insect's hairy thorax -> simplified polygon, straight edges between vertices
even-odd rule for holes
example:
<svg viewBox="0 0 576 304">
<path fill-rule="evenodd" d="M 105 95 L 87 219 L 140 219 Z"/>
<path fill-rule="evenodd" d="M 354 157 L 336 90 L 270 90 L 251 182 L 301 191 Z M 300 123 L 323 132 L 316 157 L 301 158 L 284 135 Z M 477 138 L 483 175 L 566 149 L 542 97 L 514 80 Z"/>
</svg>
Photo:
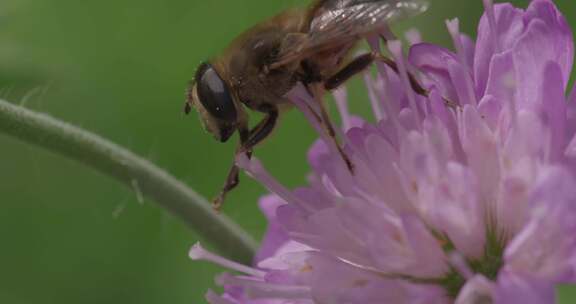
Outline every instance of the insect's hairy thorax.
<svg viewBox="0 0 576 304">
<path fill-rule="evenodd" d="M 305 15 L 303 10 L 288 10 L 246 31 L 235 40 L 219 60 L 221 69 L 227 69 L 224 73 L 228 78 L 238 99 L 251 109 L 259 110 L 263 103 L 284 103 L 283 95 L 295 84 L 294 74 L 296 66 L 287 66 L 274 70 L 267 70 L 267 66 L 275 61 L 283 44 L 290 35 L 300 33 L 305 23 Z"/>
</svg>

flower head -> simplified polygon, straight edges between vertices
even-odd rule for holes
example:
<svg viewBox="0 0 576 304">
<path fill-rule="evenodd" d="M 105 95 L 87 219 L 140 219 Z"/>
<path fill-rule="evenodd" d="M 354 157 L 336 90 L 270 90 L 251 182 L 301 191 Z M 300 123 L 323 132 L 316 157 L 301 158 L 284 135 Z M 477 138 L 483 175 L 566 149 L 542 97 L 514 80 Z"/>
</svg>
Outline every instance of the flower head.
<svg viewBox="0 0 576 304">
<path fill-rule="evenodd" d="M 299 86 L 288 95 L 320 132 L 321 138 L 311 149 L 308 156 L 312 170 L 308 186 L 292 191 L 274 179 L 256 158 L 239 157 L 237 164 L 274 193 L 262 199 L 261 205 L 269 221 L 269 229 L 253 269 L 220 260 L 215 261 L 245 273 L 239 276 L 224 274 L 217 281 L 227 288 L 223 297 L 210 292 L 207 297 L 211 303 L 553 303 L 555 284 L 576 282 L 576 166 L 576 92 L 565 98 L 574 52 L 572 34 L 565 20 L 551 0 L 534 0 L 526 10 L 485 0 L 485 13 L 480 22 L 476 42 L 459 32 L 458 20 L 446 22 L 456 51 L 426 43 L 411 44 L 408 56 L 403 55 L 400 41 L 387 44 L 398 66 L 397 72 L 379 63 L 377 76 L 364 75 L 378 123 L 368 123 L 347 113 L 345 91 L 336 91 L 335 96 L 342 114 L 344 151 L 355 166 L 352 174 L 314 117 L 314 100 Z M 425 94 L 416 94 L 410 85 L 409 72 L 415 74 L 426 90 Z M 191 251 L 197 259 L 199 248 Z"/>
</svg>

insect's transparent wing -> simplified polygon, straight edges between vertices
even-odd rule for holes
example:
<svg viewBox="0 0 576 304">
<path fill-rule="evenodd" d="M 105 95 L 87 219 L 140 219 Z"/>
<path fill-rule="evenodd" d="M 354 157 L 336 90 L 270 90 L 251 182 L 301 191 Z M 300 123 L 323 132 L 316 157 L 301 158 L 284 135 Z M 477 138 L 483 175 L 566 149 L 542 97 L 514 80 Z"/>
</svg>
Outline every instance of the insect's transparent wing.
<svg viewBox="0 0 576 304">
<path fill-rule="evenodd" d="M 417 0 L 355 0 L 341 1 L 325 1 L 333 7 L 320 8 L 320 14 L 316 16 L 312 21 L 310 32 L 311 40 L 316 44 L 320 44 L 333 39 L 341 39 L 345 37 L 359 35 L 381 27 L 387 24 L 422 13 L 427 9 L 428 5 L 427 1 Z"/>
<path fill-rule="evenodd" d="M 322 2 L 317 14 L 313 19 L 311 23 L 311 27 L 306 39 L 288 49 L 285 49 L 285 53 L 279 55 L 279 61 L 287 62 L 292 58 L 298 58 L 322 49 L 333 44 L 355 38 L 381 28 L 389 24 L 424 12 L 428 7 L 428 1 L 422 0 L 329 0 Z"/>
</svg>

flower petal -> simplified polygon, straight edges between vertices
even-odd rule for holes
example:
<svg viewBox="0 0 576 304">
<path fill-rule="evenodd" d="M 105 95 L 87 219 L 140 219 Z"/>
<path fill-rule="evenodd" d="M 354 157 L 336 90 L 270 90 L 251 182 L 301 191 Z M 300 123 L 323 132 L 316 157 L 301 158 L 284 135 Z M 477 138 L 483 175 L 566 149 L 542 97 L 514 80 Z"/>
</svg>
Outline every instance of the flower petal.
<svg viewBox="0 0 576 304">
<path fill-rule="evenodd" d="M 454 101 L 457 100 L 458 95 L 454 86 L 452 83 L 452 78 L 448 69 L 449 62 L 458 63 L 457 55 L 445 48 L 427 43 L 421 43 L 413 46 L 410 49 L 408 57 L 409 62 L 425 74 L 431 81 L 430 85 L 436 86 L 440 91 L 442 96 Z"/>
<path fill-rule="evenodd" d="M 268 223 L 268 227 L 259 249 L 256 255 L 255 260 L 256 263 L 272 256 L 276 253 L 277 250 L 289 240 L 288 235 L 280 225 L 276 218 L 276 211 L 279 206 L 286 204 L 287 203 L 275 195 L 268 195 L 260 198 L 259 203 L 260 208 L 266 217 Z"/>
<path fill-rule="evenodd" d="M 477 275 L 466 282 L 466 284 L 462 288 L 456 299 L 454 303 L 457 304 L 466 304 L 489 303 L 493 303 L 494 284 L 487 279 L 481 275 Z"/>
<path fill-rule="evenodd" d="M 551 32 L 555 40 L 554 47 L 556 50 L 557 55 L 556 60 L 562 72 L 564 88 L 566 88 L 566 85 L 571 74 L 574 57 L 574 47 L 572 31 L 570 26 L 564 17 L 557 8 L 553 1 L 547 0 L 536 0 L 531 2 L 531 3 L 523 19 L 528 20 L 536 19 L 541 20 L 551 29 Z"/>
<path fill-rule="evenodd" d="M 551 141 L 550 146 L 551 161 L 557 161 L 561 157 L 568 140 L 566 137 L 567 111 L 566 106 L 565 91 L 562 85 L 563 81 L 562 71 L 558 63 L 550 61 L 545 67 L 544 74 L 544 82 L 540 96 L 543 103 L 542 114 L 544 123 L 550 131 Z"/>
<path fill-rule="evenodd" d="M 576 237 L 574 233 L 576 229 L 576 192 L 575 181 L 571 174 L 562 169 L 553 167 L 542 170 L 534 191 L 531 196 L 532 211 L 530 216 L 530 220 L 524 228 L 511 242 L 506 249 L 505 254 L 506 270 L 519 275 L 528 275 L 533 278 L 550 282 L 562 282 L 566 280 L 575 278 L 576 269 L 573 262 L 576 255 Z"/>
<path fill-rule="evenodd" d="M 496 22 L 496 29 L 491 29 L 486 13 L 481 18 L 477 32 L 478 36 L 476 42 L 476 47 L 474 65 L 474 73 L 477 93 L 484 95 L 489 74 L 490 63 L 494 55 L 512 48 L 518 37 L 524 30 L 523 11 L 514 7 L 508 3 L 495 5 L 494 7 Z M 501 49 L 497 50 L 496 42 Z M 493 30 L 497 31 L 494 34 Z"/>
<path fill-rule="evenodd" d="M 528 24 L 526 32 L 520 37 L 514 48 L 513 54 L 516 79 L 517 95 L 520 107 L 536 107 L 544 103 L 540 98 L 542 89 L 544 70 L 549 61 L 557 62 L 560 66 L 564 67 L 562 80 L 561 81 L 563 92 L 566 88 L 572 63 L 568 66 L 570 69 L 565 69 L 567 63 L 573 59 L 567 59 L 568 56 L 573 56 L 572 41 L 566 39 L 563 35 L 558 33 L 555 28 L 549 26 L 543 21 L 539 19 L 535 19 Z"/>
</svg>

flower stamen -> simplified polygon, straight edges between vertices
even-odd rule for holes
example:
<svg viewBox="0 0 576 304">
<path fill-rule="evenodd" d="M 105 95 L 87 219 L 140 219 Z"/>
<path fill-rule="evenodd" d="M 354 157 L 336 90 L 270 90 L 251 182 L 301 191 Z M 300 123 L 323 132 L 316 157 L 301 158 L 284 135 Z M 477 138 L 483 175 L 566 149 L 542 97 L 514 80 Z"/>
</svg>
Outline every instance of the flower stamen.
<svg viewBox="0 0 576 304">
<path fill-rule="evenodd" d="M 447 20 L 446 23 L 449 32 L 452 38 L 456 51 L 459 60 L 460 66 L 464 71 L 465 76 L 464 82 L 466 86 L 465 90 L 468 103 L 477 106 L 477 101 L 474 90 L 474 86 L 471 74 L 470 68 L 466 61 L 466 56 L 462 42 L 461 37 L 459 26 L 459 19 L 456 18 L 451 20 Z M 461 100 L 460 104 L 465 104 Z"/>
<path fill-rule="evenodd" d="M 234 302 L 224 298 L 215 293 L 214 291 L 210 290 L 209 290 L 205 296 L 206 300 L 211 304 L 237 304 L 237 302 Z"/>
<path fill-rule="evenodd" d="M 364 72 L 363 75 L 364 81 L 366 86 L 368 90 L 369 97 L 374 115 L 376 119 L 376 121 L 381 121 L 385 117 L 383 112 L 381 103 L 375 91 L 374 85 L 374 81 L 371 76 L 369 72 Z"/>
<path fill-rule="evenodd" d="M 219 285 L 226 286 L 235 286 L 244 287 L 247 297 L 252 299 L 263 298 L 272 298 L 295 299 L 310 298 L 310 289 L 304 286 L 290 285 L 277 284 L 260 281 L 255 280 L 251 278 L 246 278 L 235 276 L 228 273 L 224 273 L 217 277 L 216 281 Z"/>
<path fill-rule="evenodd" d="M 268 172 L 257 158 L 249 158 L 244 154 L 237 155 L 236 164 L 250 176 L 265 186 L 268 190 L 282 198 L 282 199 L 288 203 L 296 204 L 308 210 L 308 204 L 295 195 L 295 194 L 285 187 L 279 182 Z"/>
<path fill-rule="evenodd" d="M 486 15 L 487 16 L 491 32 L 491 36 L 494 44 L 495 52 L 496 53 L 500 53 L 501 51 L 499 35 L 494 11 L 493 1 L 491 0 L 483 0 L 484 7 Z"/>
<path fill-rule="evenodd" d="M 210 262 L 223 267 L 241 272 L 256 277 L 264 277 L 266 273 L 263 271 L 250 267 L 244 265 L 227 259 L 217 255 L 203 248 L 198 241 L 189 251 L 189 257 L 193 260 L 201 260 Z"/>
<path fill-rule="evenodd" d="M 332 93 L 336 103 L 338 111 L 341 117 L 342 124 L 342 128 L 346 131 L 352 128 L 351 115 L 348 106 L 348 102 L 347 91 L 345 87 L 336 88 Z"/>
</svg>

